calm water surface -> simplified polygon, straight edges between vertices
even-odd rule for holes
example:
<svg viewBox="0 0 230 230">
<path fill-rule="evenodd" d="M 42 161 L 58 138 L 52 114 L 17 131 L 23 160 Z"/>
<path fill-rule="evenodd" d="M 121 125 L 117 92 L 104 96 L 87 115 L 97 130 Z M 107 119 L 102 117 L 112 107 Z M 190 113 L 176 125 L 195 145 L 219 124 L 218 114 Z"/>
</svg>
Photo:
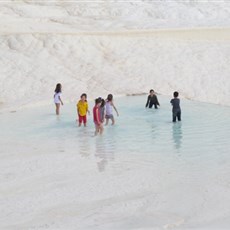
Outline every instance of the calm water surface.
<svg viewBox="0 0 230 230">
<path fill-rule="evenodd" d="M 57 118 L 54 114 L 54 106 L 36 108 L 10 113 L 0 113 L 0 164 L 1 170 L 0 177 L 1 185 L 0 210 L 1 216 L 0 229 L 92 229 L 96 230 L 171 229 L 226 229 L 230 226 L 229 206 L 230 196 L 230 107 L 195 102 L 181 99 L 182 121 L 175 124 L 171 122 L 171 111 L 170 98 L 159 96 L 161 106 L 158 110 L 152 109 L 145 109 L 145 105 L 147 96 L 132 97 L 118 98 L 114 101 L 121 115 L 116 117 L 116 125 L 105 127 L 104 135 L 94 137 L 94 127 L 91 114 L 88 118 L 88 127 L 78 128 L 76 122 L 76 109 L 75 104 L 64 105 L 61 109 L 61 116 Z M 90 103 L 91 110 L 93 105 Z"/>
</svg>

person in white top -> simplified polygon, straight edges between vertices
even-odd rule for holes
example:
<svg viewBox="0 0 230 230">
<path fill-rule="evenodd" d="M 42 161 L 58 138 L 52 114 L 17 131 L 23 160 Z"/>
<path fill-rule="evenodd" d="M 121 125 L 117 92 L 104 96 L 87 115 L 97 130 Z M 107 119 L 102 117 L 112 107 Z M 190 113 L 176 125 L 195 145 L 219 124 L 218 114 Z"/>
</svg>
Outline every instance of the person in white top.
<svg viewBox="0 0 230 230">
<path fill-rule="evenodd" d="M 105 110 L 106 114 L 105 112 L 106 124 L 104 125 L 108 125 L 109 119 L 113 120 L 112 121 L 112 125 L 116 124 L 115 123 L 115 120 L 113 114 L 113 107 L 116 112 L 118 117 L 119 115 L 119 114 L 113 102 L 113 95 L 111 94 L 109 94 L 106 101 Z"/>
<path fill-rule="evenodd" d="M 61 100 L 62 86 L 59 82 L 56 86 L 56 88 L 54 92 L 55 92 L 54 97 L 54 101 L 56 108 L 56 115 L 59 115 L 60 113 L 60 105 L 63 105 L 63 101 Z"/>
</svg>

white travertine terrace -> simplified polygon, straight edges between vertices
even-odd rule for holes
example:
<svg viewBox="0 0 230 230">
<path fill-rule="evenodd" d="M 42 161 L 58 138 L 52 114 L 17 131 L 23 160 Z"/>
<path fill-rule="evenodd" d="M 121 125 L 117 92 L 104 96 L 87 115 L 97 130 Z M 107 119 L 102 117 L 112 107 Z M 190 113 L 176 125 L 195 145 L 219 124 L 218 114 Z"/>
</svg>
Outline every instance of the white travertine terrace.
<svg viewBox="0 0 230 230">
<path fill-rule="evenodd" d="M 230 5 L 228 1 L 206 1 L 200 2 L 186 1 L 47 1 L 0 1 L 0 80 L 1 84 L 0 99 L 1 105 L 7 107 L 19 107 L 51 103 L 53 92 L 56 83 L 60 81 L 63 85 L 63 94 L 66 101 L 75 101 L 81 92 L 87 92 L 90 98 L 110 92 L 122 95 L 148 92 L 149 88 L 154 88 L 160 94 L 171 95 L 174 90 L 178 90 L 182 97 L 218 104 L 230 105 L 230 82 L 229 78 L 230 48 Z"/>
</svg>

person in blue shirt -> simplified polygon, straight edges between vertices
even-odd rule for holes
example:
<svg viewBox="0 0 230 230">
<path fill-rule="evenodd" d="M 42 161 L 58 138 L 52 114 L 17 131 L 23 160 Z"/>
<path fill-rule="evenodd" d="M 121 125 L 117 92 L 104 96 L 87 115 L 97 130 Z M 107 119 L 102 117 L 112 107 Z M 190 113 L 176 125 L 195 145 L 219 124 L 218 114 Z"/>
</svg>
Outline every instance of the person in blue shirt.
<svg viewBox="0 0 230 230">
<path fill-rule="evenodd" d="M 180 99 L 178 98 L 179 94 L 176 90 L 173 94 L 174 98 L 173 99 L 172 98 L 170 102 L 172 105 L 172 117 L 173 122 L 176 122 L 176 119 L 178 119 L 178 121 L 181 121 L 181 112 L 180 103 Z"/>
</svg>

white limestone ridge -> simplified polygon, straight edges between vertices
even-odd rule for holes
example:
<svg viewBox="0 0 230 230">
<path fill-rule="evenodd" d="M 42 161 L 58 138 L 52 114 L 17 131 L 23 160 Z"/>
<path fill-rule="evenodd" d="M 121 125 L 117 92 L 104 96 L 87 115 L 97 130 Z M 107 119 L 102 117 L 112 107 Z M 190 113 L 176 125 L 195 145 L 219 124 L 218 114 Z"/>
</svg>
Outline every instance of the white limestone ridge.
<svg viewBox="0 0 230 230">
<path fill-rule="evenodd" d="M 61 82 L 63 86 L 63 94 L 65 101 L 76 101 L 82 92 L 86 92 L 91 99 L 97 96 L 104 96 L 110 92 L 116 95 L 134 94 L 147 92 L 151 88 L 162 94 L 171 95 L 174 90 L 178 90 L 182 97 L 218 104 L 230 105 L 230 82 L 229 78 L 230 68 L 230 5 L 229 1 L 105 1 L 25 1 L 0 1 L 0 107 L 10 108 L 50 103 L 56 83 Z"/>
</svg>

